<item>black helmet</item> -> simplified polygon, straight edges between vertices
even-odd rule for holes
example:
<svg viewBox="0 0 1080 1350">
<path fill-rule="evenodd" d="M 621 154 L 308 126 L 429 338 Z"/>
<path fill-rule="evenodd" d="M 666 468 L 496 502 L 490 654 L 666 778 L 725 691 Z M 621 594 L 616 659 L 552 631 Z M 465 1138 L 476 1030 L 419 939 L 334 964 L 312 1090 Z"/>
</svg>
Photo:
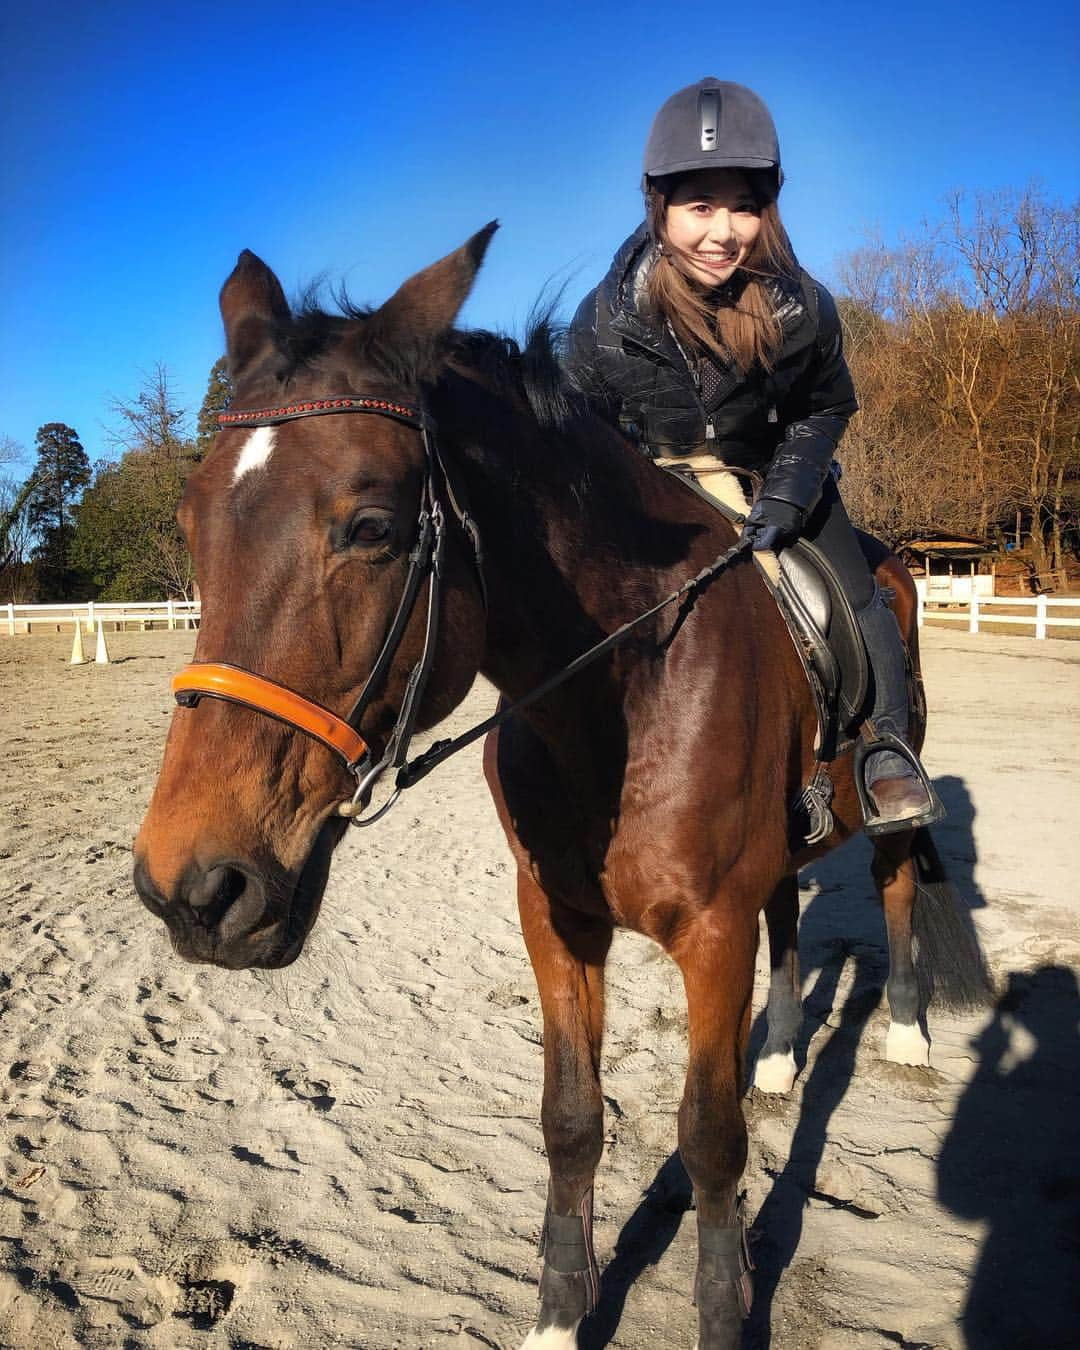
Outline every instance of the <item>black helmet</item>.
<svg viewBox="0 0 1080 1350">
<path fill-rule="evenodd" d="M 663 176 L 721 167 L 736 167 L 770 171 L 776 193 L 783 181 L 776 129 L 766 104 L 751 90 L 741 85 L 708 77 L 675 93 L 662 105 L 655 118 L 646 144 L 643 169 L 646 181 Z"/>
</svg>

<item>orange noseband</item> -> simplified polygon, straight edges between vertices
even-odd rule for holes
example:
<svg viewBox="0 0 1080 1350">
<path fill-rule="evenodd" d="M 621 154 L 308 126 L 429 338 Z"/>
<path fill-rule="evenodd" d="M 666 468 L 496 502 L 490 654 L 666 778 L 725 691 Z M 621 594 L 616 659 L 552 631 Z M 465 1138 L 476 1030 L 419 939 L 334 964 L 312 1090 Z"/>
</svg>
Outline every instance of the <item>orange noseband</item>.
<svg viewBox="0 0 1080 1350">
<path fill-rule="evenodd" d="M 227 664 L 195 662 L 181 669 L 171 683 L 178 703 L 185 707 L 194 707 L 201 697 L 212 697 L 243 705 L 268 715 L 317 739 L 337 753 L 351 770 L 368 751 L 367 743 L 348 723 L 324 707 L 275 682 Z"/>
</svg>

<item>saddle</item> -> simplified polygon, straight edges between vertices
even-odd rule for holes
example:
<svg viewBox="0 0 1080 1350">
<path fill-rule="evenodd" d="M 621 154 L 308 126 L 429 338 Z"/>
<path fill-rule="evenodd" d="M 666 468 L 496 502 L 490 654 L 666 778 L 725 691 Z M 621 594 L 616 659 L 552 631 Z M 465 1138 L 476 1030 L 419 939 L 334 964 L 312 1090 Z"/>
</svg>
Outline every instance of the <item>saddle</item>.
<svg viewBox="0 0 1080 1350">
<path fill-rule="evenodd" d="M 819 731 L 815 748 L 818 759 L 829 763 L 850 746 L 854 733 L 865 714 L 870 685 L 870 664 L 853 608 L 833 567 L 818 547 L 800 538 L 777 555 L 754 553 L 754 559 L 787 624 L 817 703 Z M 747 504 L 742 485 L 732 471 L 711 456 L 659 461 L 662 467 L 676 476 L 735 525 L 741 527 Z"/>
<path fill-rule="evenodd" d="M 870 666 L 863 639 L 852 607 L 832 566 L 818 548 L 806 540 L 799 540 L 779 554 L 779 579 L 775 582 L 765 574 L 800 655 L 817 705 L 819 729 L 815 750 L 819 760 L 830 762 L 851 745 L 852 735 L 865 714 L 870 685 Z"/>
</svg>

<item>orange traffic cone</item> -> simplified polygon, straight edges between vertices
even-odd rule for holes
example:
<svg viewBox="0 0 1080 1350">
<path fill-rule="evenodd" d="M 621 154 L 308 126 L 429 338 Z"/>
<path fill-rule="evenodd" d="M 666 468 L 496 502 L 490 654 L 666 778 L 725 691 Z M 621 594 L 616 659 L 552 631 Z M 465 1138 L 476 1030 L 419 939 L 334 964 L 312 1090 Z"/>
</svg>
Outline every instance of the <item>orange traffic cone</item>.
<svg viewBox="0 0 1080 1350">
<path fill-rule="evenodd" d="M 106 643 L 103 625 L 99 619 L 97 627 L 97 640 L 95 660 L 96 664 L 109 664 L 110 660 Z"/>
</svg>

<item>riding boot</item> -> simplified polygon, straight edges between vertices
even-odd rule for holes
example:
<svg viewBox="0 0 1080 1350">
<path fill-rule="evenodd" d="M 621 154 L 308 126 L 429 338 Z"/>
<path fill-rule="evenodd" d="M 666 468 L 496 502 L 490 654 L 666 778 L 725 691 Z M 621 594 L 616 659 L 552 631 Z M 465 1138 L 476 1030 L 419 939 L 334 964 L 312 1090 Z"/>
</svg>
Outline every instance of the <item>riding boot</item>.
<svg viewBox="0 0 1080 1350">
<path fill-rule="evenodd" d="M 857 612 L 857 619 L 870 660 L 874 684 L 873 723 L 878 732 L 894 736 L 908 745 L 909 720 L 908 689 L 905 652 L 897 622 L 877 585 L 869 605 Z M 920 816 L 930 807 L 930 797 L 913 763 L 904 756 L 891 750 L 877 750 L 867 756 L 864 768 L 867 791 L 881 821 L 899 821 Z"/>
</svg>

